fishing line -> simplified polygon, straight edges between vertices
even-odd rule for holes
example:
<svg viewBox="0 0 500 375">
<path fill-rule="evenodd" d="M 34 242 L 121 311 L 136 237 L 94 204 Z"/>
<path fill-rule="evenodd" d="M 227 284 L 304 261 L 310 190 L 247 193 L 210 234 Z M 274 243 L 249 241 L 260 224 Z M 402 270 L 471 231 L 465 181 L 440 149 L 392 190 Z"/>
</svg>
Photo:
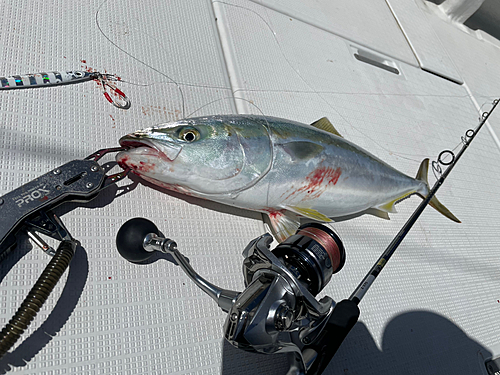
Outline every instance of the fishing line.
<svg viewBox="0 0 500 375">
<path fill-rule="evenodd" d="M 190 87 L 215 89 L 231 91 L 231 89 L 227 87 L 204 84 L 198 84 L 183 82 L 179 82 L 148 63 L 138 58 L 123 48 L 111 39 L 104 31 L 99 21 L 99 14 L 102 8 L 109 0 L 104 0 L 99 6 L 96 12 L 95 17 L 96 26 L 101 34 L 114 46 L 131 58 L 143 65 L 149 68 L 168 79 L 168 82 L 159 82 L 144 84 L 129 81 L 122 79 L 119 81 L 137 86 L 145 87 L 160 84 L 172 84 L 176 86 L 180 94 L 182 105 L 182 118 L 191 117 L 186 115 L 185 100 L 185 96 L 181 86 Z M 159 44 L 162 50 L 165 50 L 165 46 L 156 38 L 136 28 L 134 29 L 140 33 L 143 33 Z M 260 109 L 258 110 L 264 115 Z M 254 106 L 258 107 L 254 103 Z"/>
<path fill-rule="evenodd" d="M 176 86 L 180 93 L 182 104 L 182 118 L 188 118 L 200 110 L 214 103 L 227 99 L 231 100 L 236 99 L 244 100 L 252 105 L 264 116 L 266 116 L 260 108 L 249 100 L 243 98 L 231 97 L 226 97 L 212 101 L 202 106 L 186 116 L 185 111 L 185 97 L 183 92 L 181 86 L 201 88 L 206 88 L 224 90 L 231 92 L 231 89 L 227 87 L 210 85 L 179 82 L 144 61 L 143 61 L 130 53 L 113 41 L 103 30 L 99 22 L 99 14 L 104 4 L 110 0 L 104 0 L 99 6 L 95 16 L 96 24 L 101 34 L 113 45 L 128 56 L 132 58 L 136 61 L 151 69 L 165 77 L 170 81 L 166 82 L 159 82 L 147 84 L 142 84 L 129 81 L 122 79 L 119 81 L 141 87 L 152 86 L 158 84 L 172 84 Z M 150 38 L 154 40 L 164 49 L 163 44 L 154 37 L 146 33 L 145 33 Z M 135 29 L 138 31 L 144 33 L 143 31 Z"/>
<path fill-rule="evenodd" d="M 187 118 L 189 118 L 194 114 L 204 108 L 212 104 L 225 100 L 241 100 L 246 102 L 253 106 L 260 112 L 262 116 L 266 117 L 266 116 L 262 110 L 252 101 L 248 99 L 240 97 L 231 96 L 229 97 L 225 97 L 217 99 L 214 100 L 200 107 L 188 115 Z M 266 118 L 265 120 L 268 124 L 268 126 L 270 126 Z"/>
<path fill-rule="evenodd" d="M 340 91 L 318 90 L 298 90 L 276 89 L 238 89 L 233 91 L 236 92 L 240 91 L 247 92 L 258 92 L 281 93 L 301 93 L 328 94 L 350 95 L 371 96 L 388 96 L 415 97 L 435 97 L 458 98 L 469 98 L 468 94 L 460 95 L 428 94 L 412 94 L 390 93 L 381 93 L 359 92 L 344 92 Z"/>
<path fill-rule="evenodd" d="M 100 32 L 111 44 L 136 61 L 166 78 L 169 82 L 158 82 L 147 84 L 136 83 L 122 79 L 121 81 L 130 84 L 144 87 L 159 84 L 171 84 L 175 85 L 179 92 L 182 103 L 182 115 L 184 118 L 189 117 L 203 108 L 225 99 L 238 99 L 225 97 L 210 102 L 200 107 L 187 116 L 186 111 L 185 96 L 181 86 L 187 87 L 206 88 L 224 90 L 230 91 L 233 95 L 239 92 L 265 92 L 296 93 L 315 94 L 351 128 L 362 136 L 368 139 L 382 149 L 389 153 L 410 161 L 419 162 L 421 161 L 411 157 L 424 157 L 427 155 L 420 155 L 412 153 L 405 153 L 392 151 L 373 138 L 367 135 L 356 127 L 325 98 L 321 94 L 326 94 L 374 96 L 413 97 L 436 97 L 459 98 L 470 99 L 469 95 L 408 94 L 394 93 L 378 93 L 356 92 L 328 91 L 323 91 L 315 90 L 293 65 L 283 49 L 271 22 L 266 20 L 261 14 L 249 8 L 217 0 L 211 2 L 218 3 L 245 10 L 254 14 L 263 22 L 271 33 L 281 55 L 287 64 L 297 76 L 310 90 L 286 90 L 243 89 L 231 90 L 231 88 L 220 86 L 182 82 L 174 79 L 150 64 L 138 58 L 123 48 L 111 39 L 104 31 L 99 21 L 99 14 L 103 7 L 110 0 L 104 0 L 99 6 L 96 12 L 95 19 L 97 27 Z M 251 101 L 243 98 L 237 98 L 252 104 L 264 117 L 265 115 L 261 109 Z M 146 34 L 152 39 L 160 45 L 161 49 L 165 49 L 165 46 L 153 36 Z M 267 7 L 262 4 L 256 3 L 264 8 L 268 19 L 269 17 Z M 433 168 L 435 176 L 438 168 Z M 144 33 L 142 30 L 136 29 L 140 33 Z"/>
<path fill-rule="evenodd" d="M 122 48 L 104 33 L 99 22 L 99 14 L 103 5 L 107 3 L 110 0 L 104 0 L 99 6 L 96 12 L 95 17 L 96 26 L 103 36 L 113 45 L 128 56 L 138 62 L 151 69 L 166 78 L 171 82 L 176 85 L 176 86 L 179 91 L 181 97 L 182 105 L 182 111 L 183 117 L 185 114 L 185 103 L 184 94 L 179 84 L 173 79 L 166 74 L 136 57 Z"/>
<path fill-rule="evenodd" d="M 329 91 L 315 90 L 308 85 L 312 90 L 263 89 L 238 89 L 233 91 L 234 94 L 240 91 L 249 92 L 272 92 L 283 93 L 328 94 L 351 95 L 374 96 L 390 96 L 413 97 L 436 97 L 459 98 L 468 98 L 468 95 L 428 94 L 412 94 L 390 93 L 351 92 L 335 91 Z M 166 77 L 170 81 L 142 84 L 121 79 L 120 82 L 124 82 L 130 84 L 138 86 L 151 86 L 159 84 L 171 84 L 180 86 L 226 90 L 231 91 L 228 87 L 204 84 L 192 83 L 175 80 L 147 63 L 134 56 L 116 43 L 104 32 L 97 18 L 102 6 L 111 0 L 105 0 L 100 5 L 96 13 L 96 23 L 100 33 L 112 44 L 127 55 L 140 63 Z M 263 20 L 274 35 L 272 28 L 260 15 L 251 9 L 240 6 L 219 1 L 212 1 L 244 9 L 253 12 Z M 158 40 L 148 34 L 145 34 L 160 44 Z M 284 56 L 288 64 L 292 64 L 286 58 L 286 56 Z M 355 127 L 346 120 L 346 122 L 354 128 Z M 278 40 L 277 44 L 281 47 Z M 138 32 L 143 32 L 137 29 Z M 284 55 L 283 51 L 280 52 Z M 307 84 L 306 80 L 304 83 Z"/>
</svg>

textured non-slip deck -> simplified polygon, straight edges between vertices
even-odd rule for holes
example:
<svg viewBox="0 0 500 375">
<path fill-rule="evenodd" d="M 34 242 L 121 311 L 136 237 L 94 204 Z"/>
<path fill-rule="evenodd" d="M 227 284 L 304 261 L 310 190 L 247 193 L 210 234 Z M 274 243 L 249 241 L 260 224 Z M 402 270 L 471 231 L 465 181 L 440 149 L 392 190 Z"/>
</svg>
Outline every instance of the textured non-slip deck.
<svg viewBox="0 0 500 375">
<path fill-rule="evenodd" d="M 47 71 L 88 70 L 119 75 L 117 85 L 133 102 L 129 111 L 111 106 L 95 81 L 51 88 L 0 91 L 0 194 L 4 194 L 66 162 L 86 156 L 98 149 L 117 146 L 120 137 L 132 131 L 189 116 L 236 113 L 264 114 L 310 123 L 326 115 L 344 136 L 410 176 L 415 175 L 421 160 L 457 146 L 466 130 L 477 125 L 479 115 L 500 92 L 498 69 L 499 43 L 469 35 L 434 15 L 432 6 L 389 1 L 252 1 L 92 0 L 82 3 L 72 1 L 4 0 L 0 32 L 0 76 Z M 198 272 L 214 283 L 228 289 L 242 290 L 241 253 L 247 243 L 267 230 L 260 214 L 157 190 L 133 177 L 86 205 L 57 208 L 67 228 L 81 244 L 67 274 L 15 348 L 0 361 L 0 371 L 28 374 L 285 374 L 286 358 L 249 354 L 233 348 L 223 340 L 224 313 L 167 258 L 142 266 L 122 260 L 115 247 L 115 236 L 122 223 L 135 216 L 150 218 L 167 237 L 173 238 Z M 438 193 L 439 198 L 463 223 L 453 223 L 428 207 L 360 305 L 361 318 L 329 366 L 325 374 L 486 374 L 484 359 L 500 355 L 500 272 L 499 208 L 500 152 L 494 136 L 500 133 L 500 111 L 476 139 Z M 419 203 L 418 197 L 401 202 L 389 221 L 367 215 L 332 225 L 346 243 L 347 263 L 321 294 L 339 300 L 347 298 Z M 0 322 L 3 326 L 12 316 L 50 259 L 25 239 L 0 265 Z"/>
</svg>

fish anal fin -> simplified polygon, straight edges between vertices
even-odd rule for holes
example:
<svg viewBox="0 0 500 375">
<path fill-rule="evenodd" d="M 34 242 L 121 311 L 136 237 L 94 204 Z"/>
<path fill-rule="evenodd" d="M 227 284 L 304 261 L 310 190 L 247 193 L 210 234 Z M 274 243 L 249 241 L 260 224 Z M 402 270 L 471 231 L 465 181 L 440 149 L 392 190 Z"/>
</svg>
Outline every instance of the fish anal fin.
<svg viewBox="0 0 500 375">
<path fill-rule="evenodd" d="M 343 137 L 335 128 L 328 119 L 329 118 L 324 117 L 320 119 L 310 124 L 310 125 L 319 129 L 322 130 L 329 132 L 340 137 Z"/>
<path fill-rule="evenodd" d="M 411 191 L 403 194 L 395 199 L 377 206 L 373 208 L 389 213 L 397 213 L 397 211 L 394 205 L 416 193 L 416 191 Z"/>
<path fill-rule="evenodd" d="M 367 214 L 369 214 L 386 220 L 390 220 L 390 218 L 388 214 L 388 212 L 375 208 L 370 208 L 364 212 Z"/>
<path fill-rule="evenodd" d="M 287 206 L 286 209 L 295 213 L 313 220 L 325 222 L 333 222 L 330 218 L 318 211 L 310 208 L 303 208 L 295 206 Z"/>
<path fill-rule="evenodd" d="M 397 213 L 397 211 L 395 207 L 395 204 L 396 200 L 392 200 L 394 201 L 391 201 L 375 207 L 374 208 L 380 211 L 387 213 Z"/>
<path fill-rule="evenodd" d="M 285 214 L 283 211 L 266 210 L 273 230 L 276 238 L 278 242 L 282 242 L 286 239 L 294 234 L 297 230 L 300 225 L 300 223 L 296 215 Z"/>
</svg>

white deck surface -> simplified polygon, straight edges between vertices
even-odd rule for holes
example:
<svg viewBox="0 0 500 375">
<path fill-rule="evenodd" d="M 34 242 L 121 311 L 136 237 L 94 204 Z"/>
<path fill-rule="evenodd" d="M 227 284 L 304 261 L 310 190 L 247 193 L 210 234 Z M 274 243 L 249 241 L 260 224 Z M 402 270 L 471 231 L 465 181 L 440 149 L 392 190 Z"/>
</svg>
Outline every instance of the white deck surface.
<svg viewBox="0 0 500 375">
<path fill-rule="evenodd" d="M 121 136 L 138 129 L 194 115 L 233 113 L 259 113 L 309 123 L 327 115 L 340 133 L 403 172 L 414 176 L 423 157 L 436 158 L 440 151 L 456 146 L 467 129 L 477 126 L 480 107 L 500 95 L 499 45 L 467 34 L 411 1 L 316 2 L 268 0 L 257 1 L 107 0 L 72 1 L 4 0 L 0 37 L 0 75 L 88 69 L 116 74 L 124 80 L 117 85 L 133 102 L 129 111 L 110 106 L 94 82 L 51 88 L 0 92 L 0 195 L 7 192 L 68 161 L 86 156 L 99 148 L 114 147 Z M 31 374 L 282 374 L 286 364 L 282 357 L 252 355 L 238 351 L 223 341 L 222 330 L 225 314 L 172 263 L 162 259 L 147 265 L 131 264 L 121 258 L 115 248 L 115 236 L 121 224 L 138 215 L 153 220 L 164 234 L 176 241 L 195 269 L 215 284 L 228 289 L 243 289 L 241 252 L 249 241 L 265 231 L 260 214 L 158 191 L 129 178 L 118 185 L 130 187 L 115 199 L 116 189 L 111 189 L 85 207 L 57 209 L 70 232 L 82 243 L 64 279 L 13 351 L 0 361 L 0 372 Z M 440 199 L 463 223 L 454 224 L 429 207 L 361 303 L 361 317 L 324 374 L 452 374 L 457 375 L 486 374 L 483 364 L 486 358 L 500 355 L 500 248 L 499 149 L 494 139 L 495 131 L 500 135 L 500 112 L 496 113 L 474 142 L 438 193 Z M 419 203 L 418 197 L 401 202 L 389 222 L 369 215 L 333 224 L 346 245 L 347 263 L 321 294 L 339 300 L 347 298 Z M 0 321 L 2 325 L 12 316 L 48 262 L 48 256 L 25 242 L 0 265 Z M 396 74 L 357 60 L 353 54 L 367 55 L 400 71 Z M 465 84 L 461 85 L 423 70 L 429 70 Z"/>
</svg>

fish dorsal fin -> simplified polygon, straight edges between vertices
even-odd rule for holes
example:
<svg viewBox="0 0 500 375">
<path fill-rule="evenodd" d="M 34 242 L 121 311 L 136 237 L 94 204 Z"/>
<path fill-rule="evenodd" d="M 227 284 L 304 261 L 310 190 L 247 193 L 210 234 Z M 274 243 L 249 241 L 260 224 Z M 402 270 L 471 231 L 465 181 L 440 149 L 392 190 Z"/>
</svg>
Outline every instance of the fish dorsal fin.
<svg viewBox="0 0 500 375">
<path fill-rule="evenodd" d="M 329 118 L 324 117 L 320 119 L 310 124 L 310 125 L 319 129 L 322 130 L 329 132 L 340 137 L 343 137 L 335 128 L 328 119 Z"/>
<path fill-rule="evenodd" d="M 415 179 L 426 183 L 428 186 L 428 179 L 427 174 L 428 176 L 429 159 L 427 158 L 426 158 L 421 163 Z"/>
<path fill-rule="evenodd" d="M 303 208 L 295 206 L 286 206 L 286 209 L 300 215 L 317 221 L 328 222 L 333 222 L 330 218 L 316 210 L 309 208 Z"/>
</svg>

